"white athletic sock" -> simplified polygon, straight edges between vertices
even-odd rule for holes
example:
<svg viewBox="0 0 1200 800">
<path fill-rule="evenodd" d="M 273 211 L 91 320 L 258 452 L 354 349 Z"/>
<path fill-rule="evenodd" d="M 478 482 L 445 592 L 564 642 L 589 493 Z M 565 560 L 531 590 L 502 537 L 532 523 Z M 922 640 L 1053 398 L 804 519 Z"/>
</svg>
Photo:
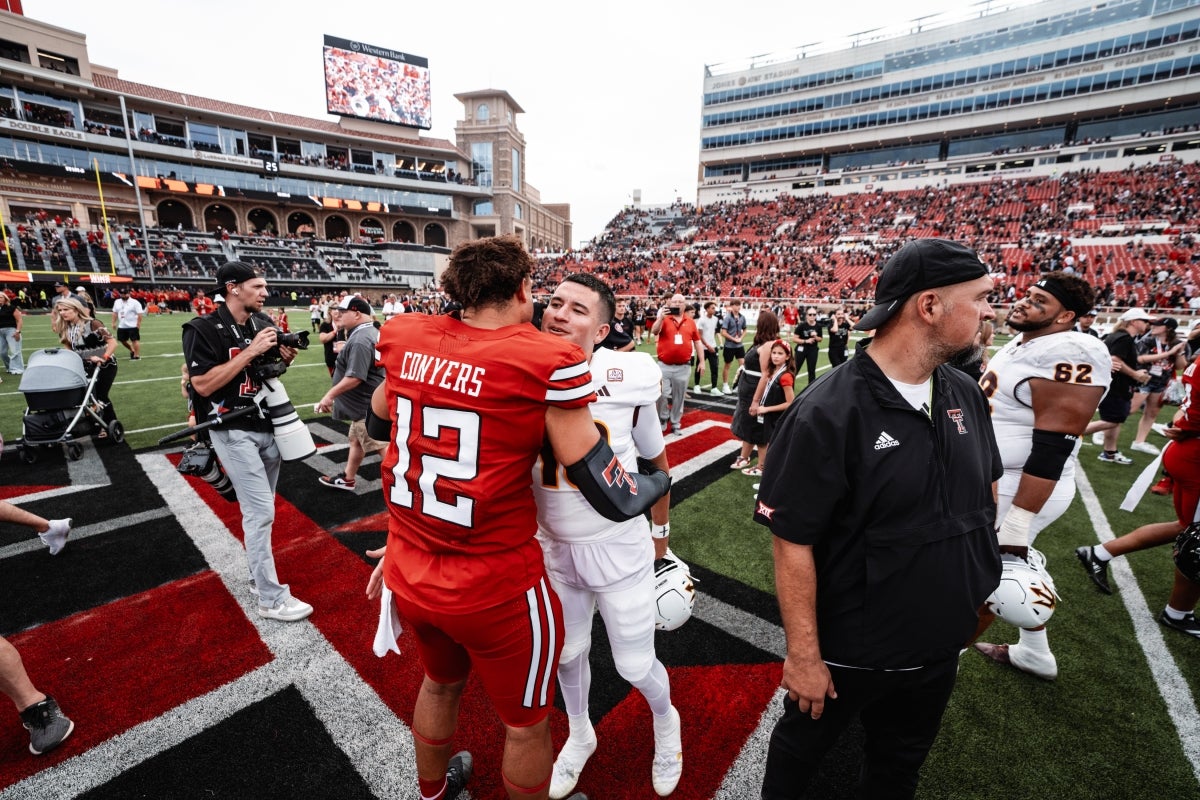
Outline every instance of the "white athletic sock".
<svg viewBox="0 0 1200 800">
<path fill-rule="evenodd" d="M 569 737 L 581 740 L 587 738 L 590 727 L 591 729 L 590 717 L 585 706 L 583 715 L 568 715 L 569 725 Z"/>
<path fill-rule="evenodd" d="M 1098 544 L 1091 549 L 1093 549 L 1093 553 L 1096 559 L 1102 562 L 1108 562 L 1115 557 L 1107 551 L 1102 545 Z"/>
<path fill-rule="evenodd" d="M 1029 630 L 1022 628 L 1019 635 L 1019 643 L 1022 647 L 1032 652 L 1051 654 L 1045 629 L 1037 630 Z"/>
<path fill-rule="evenodd" d="M 1188 612 L 1184 611 L 1179 611 L 1168 605 L 1164 610 L 1167 616 L 1174 620 L 1181 620 L 1185 618 Z"/>
<path fill-rule="evenodd" d="M 670 713 L 671 705 L 669 679 L 665 668 L 660 661 L 656 659 L 645 677 L 633 684 L 644 696 L 654 716 L 664 718 Z"/>
</svg>

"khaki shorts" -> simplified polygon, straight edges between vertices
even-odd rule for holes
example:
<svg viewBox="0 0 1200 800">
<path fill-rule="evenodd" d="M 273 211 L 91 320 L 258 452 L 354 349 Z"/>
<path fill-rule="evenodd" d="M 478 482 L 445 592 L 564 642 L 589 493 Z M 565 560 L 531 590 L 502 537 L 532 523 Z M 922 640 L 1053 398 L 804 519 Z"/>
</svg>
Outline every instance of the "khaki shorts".
<svg viewBox="0 0 1200 800">
<path fill-rule="evenodd" d="M 359 443 L 365 453 L 370 453 L 377 452 L 386 448 L 387 443 L 372 439 L 366 432 L 365 422 L 361 420 L 356 420 L 351 423 L 349 428 L 348 437 L 351 441 Z"/>
</svg>

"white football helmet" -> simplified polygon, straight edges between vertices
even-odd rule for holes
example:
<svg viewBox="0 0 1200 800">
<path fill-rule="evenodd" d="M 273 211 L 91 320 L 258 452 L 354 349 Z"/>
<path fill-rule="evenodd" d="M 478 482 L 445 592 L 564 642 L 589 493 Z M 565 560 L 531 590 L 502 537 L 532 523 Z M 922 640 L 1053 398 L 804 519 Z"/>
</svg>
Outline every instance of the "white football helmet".
<svg viewBox="0 0 1200 800">
<path fill-rule="evenodd" d="M 655 604 L 657 629 L 667 631 L 675 630 L 681 626 L 691 617 L 696 595 L 694 584 L 688 566 L 669 550 L 664 558 L 655 562 L 653 593 Z"/>
<path fill-rule="evenodd" d="M 989 611 L 1009 623 L 1022 628 L 1036 628 L 1045 624 L 1053 614 L 1060 597 L 1050 576 L 1044 569 L 1045 557 L 1030 547 L 1030 562 L 1011 556 L 1004 556 L 1000 583 L 987 600 L 986 604 Z"/>
</svg>

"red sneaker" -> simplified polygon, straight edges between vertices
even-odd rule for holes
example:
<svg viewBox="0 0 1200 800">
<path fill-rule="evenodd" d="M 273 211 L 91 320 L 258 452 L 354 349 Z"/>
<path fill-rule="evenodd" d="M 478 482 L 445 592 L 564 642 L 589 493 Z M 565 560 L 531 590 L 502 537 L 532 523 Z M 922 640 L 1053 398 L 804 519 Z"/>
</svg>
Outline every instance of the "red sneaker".
<svg viewBox="0 0 1200 800">
<path fill-rule="evenodd" d="M 1151 493 L 1161 496 L 1171 495 L 1173 491 L 1173 479 L 1168 475 L 1161 479 L 1150 489 Z"/>
</svg>

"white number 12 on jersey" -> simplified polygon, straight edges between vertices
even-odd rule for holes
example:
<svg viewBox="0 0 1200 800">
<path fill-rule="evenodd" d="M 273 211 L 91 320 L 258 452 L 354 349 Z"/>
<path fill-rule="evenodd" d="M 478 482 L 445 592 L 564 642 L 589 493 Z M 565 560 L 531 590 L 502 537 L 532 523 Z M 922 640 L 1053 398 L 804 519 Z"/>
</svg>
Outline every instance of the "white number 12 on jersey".
<svg viewBox="0 0 1200 800">
<path fill-rule="evenodd" d="M 422 495 L 421 513 L 465 527 L 472 527 L 474 499 L 463 495 L 455 495 L 453 504 L 442 502 L 436 497 L 435 484 L 439 477 L 465 481 L 473 479 L 478 472 L 480 417 L 475 412 L 437 407 L 423 407 L 421 436 L 440 441 L 444 430 L 457 430 L 459 446 L 455 458 L 443 458 L 426 453 L 420 456 L 420 471 L 417 483 Z M 398 447 L 398 459 L 392 470 L 394 480 L 390 495 L 391 502 L 405 508 L 414 509 L 414 494 L 407 481 L 406 474 L 410 468 L 412 455 L 409 448 L 413 410 L 412 400 L 402 397 L 396 397 L 396 439 Z"/>
</svg>

